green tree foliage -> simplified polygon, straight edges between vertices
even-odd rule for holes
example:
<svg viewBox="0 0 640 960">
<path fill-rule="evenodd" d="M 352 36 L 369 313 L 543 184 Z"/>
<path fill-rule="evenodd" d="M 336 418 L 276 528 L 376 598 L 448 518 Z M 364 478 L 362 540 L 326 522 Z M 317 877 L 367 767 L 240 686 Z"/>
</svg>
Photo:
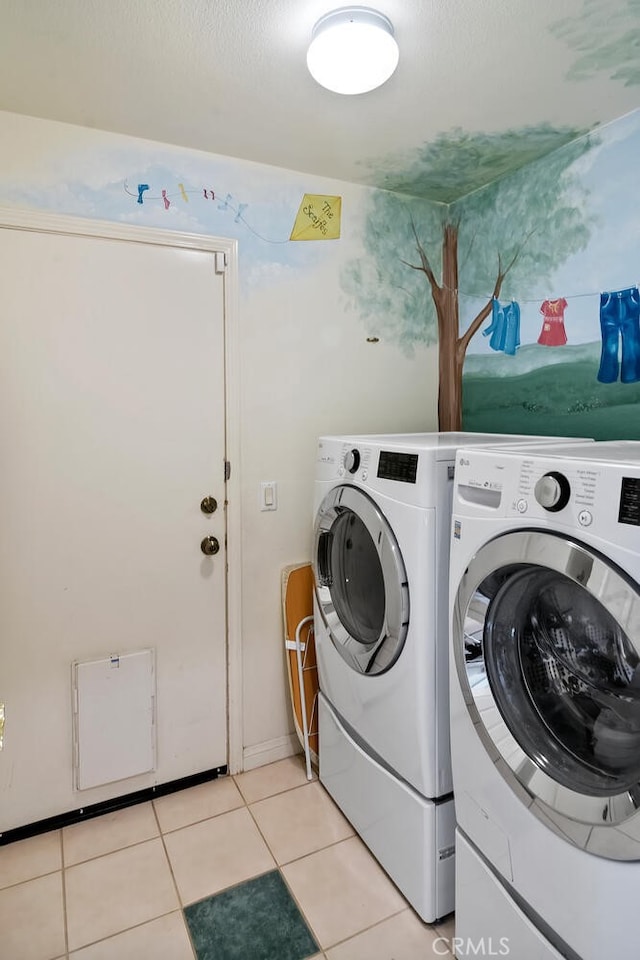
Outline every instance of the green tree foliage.
<svg viewBox="0 0 640 960">
<path fill-rule="evenodd" d="M 584 80 L 604 71 L 613 79 L 622 81 L 626 87 L 640 84 L 640 0 L 619 0 L 614 10 L 611 4 L 603 4 L 601 0 L 585 0 L 581 13 L 577 16 L 562 18 L 551 26 L 551 33 L 580 54 L 567 71 L 567 78 L 575 80 Z"/>
<path fill-rule="evenodd" d="M 343 267 L 341 285 L 351 304 L 363 319 L 368 334 L 396 343 L 407 355 L 411 355 L 415 344 L 433 344 L 438 340 L 434 306 L 429 285 L 424 276 L 409 268 L 404 261 L 416 257 L 416 245 L 411 222 L 417 223 L 422 242 L 434 257 L 438 257 L 447 207 L 383 191 L 371 191 L 363 240 L 364 256 L 349 262 Z"/>
<path fill-rule="evenodd" d="M 499 271 L 505 274 L 500 293 L 507 298 L 525 297 L 551 280 L 554 270 L 571 255 L 585 248 L 589 239 L 593 222 L 587 211 L 587 191 L 577 173 L 577 161 L 595 144 L 594 134 L 576 140 L 539 161 L 463 199 L 449 208 L 450 215 L 459 225 L 460 289 L 467 295 L 489 297 Z"/>
<path fill-rule="evenodd" d="M 414 150 L 399 154 L 395 153 L 369 165 L 374 172 L 373 181 L 383 189 L 448 204 L 510 174 L 578 138 L 585 131 L 569 127 L 558 128 L 544 123 L 490 134 L 468 133 L 458 128 L 438 136 L 434 141 Z"/>
<path fill-rule="evenodd" d="M 432 268 L 437 282 L 441 284 L 443 231 L 446 223 L 458 227 L 459 287 L 463 293 L 489 299 L 499 276 L 504 275 L 500 292 L 509 297 L 522 296 L 549 277 L 562 261 L 585 246 L 590 236 L 590 221 L 586 211 L 586 192 L 572 167 L 594 145 L 593 135 L 581 137 L 532 164 L 448 206 L 384 191 L 372 191 L 365 216 L 364 243 L 365 255 L 345 265 L 341 278 L 342 288 L 364 322 L 368 333 L 396 343 L 408 354 L 414 345 L 435 343 L 439 335 L 431 282 L 421 267 L 423 254 Z M 471 179 L 476 166 L 489 167 L 496 152 L 501 153 L 505 143 L 517 140 L 516 131 L 478 136 L 474 150 L 469 137 L 456 165 L 459 177 Z M 407 171 L 404 181 L 437 176 L 459 144 L 458 133 L 449 140 L 445 137 L 426 148 L 415 169 Z M 458 317 L 446 317 L 446 322 L 455 324 L 458 337 Z"/>
</svg>

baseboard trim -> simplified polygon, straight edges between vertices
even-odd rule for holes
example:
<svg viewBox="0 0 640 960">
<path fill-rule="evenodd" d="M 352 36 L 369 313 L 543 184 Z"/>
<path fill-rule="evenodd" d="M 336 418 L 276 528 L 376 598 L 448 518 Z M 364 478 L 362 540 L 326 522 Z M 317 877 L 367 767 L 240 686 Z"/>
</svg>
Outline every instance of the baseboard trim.
<svg viewBox="0 0 640 960">
<path fill-rule="evenodd" d="M 83 807 L 0 833 L 0 846 L 57 829 L 121 809 L 213 780 L 228 773 L 225 765 L 172 781 L 150 787 L 125 795 Z"/>
<path fill-rule="evenodd" d="M 243 753 L 243 768 L 245 772 L 252 769 L 301 753 L 301 746 L 296 734 L 290 734 L 285 736 L 266 741 L 244 748 Z"/>
</svg>

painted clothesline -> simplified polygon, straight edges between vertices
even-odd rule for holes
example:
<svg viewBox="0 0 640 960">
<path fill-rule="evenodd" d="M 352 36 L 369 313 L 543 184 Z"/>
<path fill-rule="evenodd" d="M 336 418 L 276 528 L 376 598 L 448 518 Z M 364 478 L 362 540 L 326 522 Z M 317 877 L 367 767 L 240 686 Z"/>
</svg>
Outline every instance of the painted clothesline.
<svg viewBox="0 0 640 960">
<path fill-rule="evenodd" d="M 489 345 L 492 350 L 514 357 L 520 345 L 520 306 L 516 300 L 502 302 L 493 297 L 492 302 L 491 324 L 482 331 L 483 337 L 490 336 Z M 564 312 L 568 303 L 563 297 L 556 300 L 545 300 L 539 309 L 543 316 L 543 325 L 537 340 L 538 344 L 548 347 L 566 346 L 567 339 L 564 323 Z"/>
<path fill-rule="evenodd" d="M 236 224 L 240 223 L 256 237 L 265 242 L 273 244 L 283 244 L 298 240 L 321 240 L 338 239 L 340 235 L 341 209 L 341 197 L 310 194 L 304 194 L 296 215 L 291 233 L 287 238 L 279 239 L 268 238 L 257 231 L 247 220 L 244 214 L 249 205 L 241 202 L 228 193 L 223 197 L 213 189 L 205 186 L 196 189 L 188 188 L 181 182 L 177 184 L 177 192 L 171 193 L 163 187 L 158 195 L 149 192 L 151 188 L 148 183 L 138 183 L 136 192 L 131 188 L 125 179 L 123 186 L 126 194 L 142 206 L 150 201 L 161 201 L 168 212 L 176 198 L 186 205 L 190 196 L 197 196 L 206 201 L 217 201 L 217 210 L 230 211 Z"/>
<path fill-rule="evenodd" d="M 228 210 L 235 215 L 234 223 L 241 223 L 259 239 L 274 244 L 285 243 L 289 242 L 289 238 L 278 240 L 267 238 L 258 233 L 246 220 L 243 213 L 249 204 L 238 202 L 236 207 L 232 202 L 233 198 L 230 193 L 223 199 L 212 189 L 205 188 L 194 190 L 186 190 L 183 183 L 178 184 L 178 193 L 168 193 L 167 189 L 162 189 L 159 197 L 149 193 L 150 185 L 145 183 L 138 183 L 136 193 L 128 187 L 128 181 L 124 181 L 124 190 L 130 196 L 136 198 L 138 204 L 143 205 L 145 201 L 152 201 L 159 200 L 163 202 L 165 210 L 169 210 L 172 201 L 178 197 L 185 203 L 189 202 L 189 194 L 201 196 L 206 200 L 218 201 L 218 210 Z"/>
<path fill-rule="evenodd" d="M 602 344 L 599 368 L 596 377 L 599 382 L 608 384 L 616 382 L 619 378 L 622 383 L 637 383 L 640 379 L 640 291 L 636 285 L 614 291 L 604 291 L 599 296 L 599 314 Z M 517 300 L 504 301 L 491 297 L 491 322 L 482 332 L 483 337 L 490 337 L 489 346 L 492 350 L 514 357 L 520 346 L 520 306 Z M 568 342 L 564 325 L 564 312 L 568 305 L 565 297 L 552 300 L 544 300 L 539 308 L 544 320 L 537 342 L 545 348 L 564 347 Z"/>
<path fill-rule="evenodd" d="M 552 300 L 564 299 L 568 301 L 574 299 L 590 297 L 600 297 L 602 294 L 611 291 L 599 290 L 594 292 L 571 294 L 566 294 L 561 297 L 546 297 L 524 298 L 518 297 L 504 298 L 505 301 L 509 300 L 516 301 L 520 304 L 531 303 L 539 304 L 543 299 Z M 479 294 L 469 294 L 462 291 L 453 289 L 458 297 L 482 301 L 490 301 L 496 298 L 491 294 L 486 296 Z M 623 289 L 633 289 L 637 288 L 638 284 L 634 283 Z M 441 289 L 446 290 L 452 289 L 443 284 Z"/>
</svg>

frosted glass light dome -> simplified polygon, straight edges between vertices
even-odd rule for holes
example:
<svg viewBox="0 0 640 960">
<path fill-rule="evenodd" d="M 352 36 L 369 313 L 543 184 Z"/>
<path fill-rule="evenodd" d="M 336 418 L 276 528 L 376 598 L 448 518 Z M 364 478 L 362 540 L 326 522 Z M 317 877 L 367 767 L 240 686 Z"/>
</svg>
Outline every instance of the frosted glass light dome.
<svg viewBox="0 0 640 960">
<path fill-rule="evenodd" d="M 360 94 L 374 89 L 388 80 L 395 70 L 399 59 L 399 49 L 394 37 L 393 26 L 388 18 L 374 10 L 364 7 L 345 7 L 327 14 L 316 23 L 312 33 L 312 40 L 307 53 L 307 65 L 311 74 L 320 85 L 334 92 L 347 95 Z"/>
</svg>

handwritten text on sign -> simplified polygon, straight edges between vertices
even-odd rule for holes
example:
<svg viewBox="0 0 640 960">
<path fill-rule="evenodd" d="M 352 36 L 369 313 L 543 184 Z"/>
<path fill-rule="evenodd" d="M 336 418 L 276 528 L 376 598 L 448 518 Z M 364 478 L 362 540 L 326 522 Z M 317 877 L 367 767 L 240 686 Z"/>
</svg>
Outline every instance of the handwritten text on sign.
<svg viewBox="0 0 640 960">
<path fill-rule="evenodd" d="M 290 237 L 291 240 L 303 240 L 336 239 L 340 238 L 341 214 L 341 197 L 335 196 L 315 195 L 305 194 L 299 208 Z"/>
</svg>

